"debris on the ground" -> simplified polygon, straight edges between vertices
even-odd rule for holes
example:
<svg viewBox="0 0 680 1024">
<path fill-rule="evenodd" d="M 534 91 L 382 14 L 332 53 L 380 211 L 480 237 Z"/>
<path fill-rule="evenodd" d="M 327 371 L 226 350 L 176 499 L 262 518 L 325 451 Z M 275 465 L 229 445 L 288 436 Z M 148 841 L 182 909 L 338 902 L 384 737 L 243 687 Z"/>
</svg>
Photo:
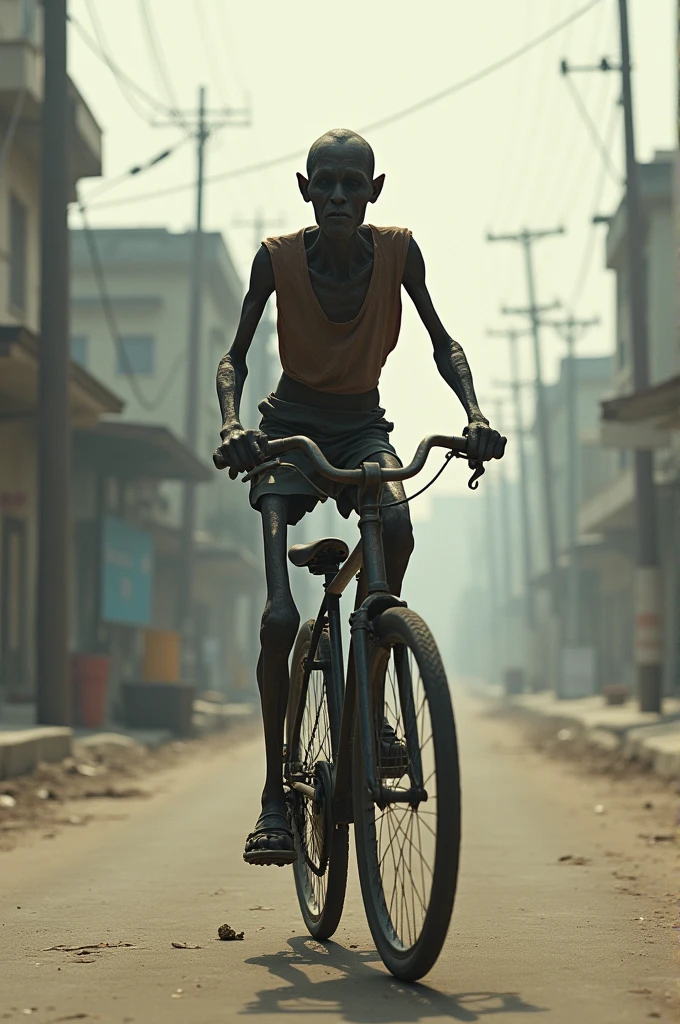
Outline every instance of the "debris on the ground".
<svg viewBox="0 0 680 1024">
<path fill-rule="evenodd" d="M 15 797 L 8 793 L 2 793 L 0 796 L 0 807 L 8 809 L 14 808 L 17 802 Z"/>
<path fill-rule="evenodd" d="M 180 949 L 199 949 L 203 948 L 199 945 L 185 942 L 177 942 L 173 941 L 171 944 L 173 948 Z"/>
<path fill-rule="evenodd" d="M 56 799 L 55 795 L 49 788 L 45 787 L 41 787 L 36 790 L 36 795 L 39 800 L 45 800 Z"/>
<path fill-rule="evenodd" d="M 237 933 L 229 924 L 223 924 L 218 929 L 218 936 L 221 941 L 230 941 L 243 940 L 244 936 L 244 932 Z"/>
<path fill-rule="evenodd" d="M 605 813 L 605 809 L 604 805 L 600 804 L 599 804 L 594 807 L 594 813 L 600 815 Z"/>
<path fill-rule="evenodd" d="M 643 809 L 647 810 L 651 810 L 654 809 L 654 805 L 652 801 L 648 800 L 643 803 Z"/>
<path fill-rule="evenodd" d="M 113 943 L 103 941 L 99 943 L 81 945 L 77 946 L 69 946 L 62 944 L 44 948 L 40 951 L 82 952 L 80 951 L 98 951 L 103 949 L 124 948 L 138 948 L 132 943 L 121 941 Z"/>
<path fill-rule="evenodd" d="M 639 833 L 638 837 L 646 841 L 651 845 L 663 842 L 676 842 L 676 836 L 671 833 L 659 833 L 655 834 L 643 833 Z"/>
<path fill-rule="evenodd" d="M 272 911 L 276 908 L 260 905 L 256 905 L 249 908 L 252 911 Z"/>
<path fill-rule="evenodd" d="M 89 765 L 84 763 L 81 763 L 74 766 L 74 771 L 81 775 L 89 778 L 93 778 L 106 772 L 106 768 L 104 765 L 96 766 Z"/>
<path fill-rule="evenodd" d="M 179 987 L 175 992 L 171 994 L 171 998 L 178 999 L 179 999 L 183 997 L 183 990 Z"/>
<path fill-rule="evenodd" d="M 561 728 L 557 733 L 557 739 L 561 742 L 566 742 L 572 740 L 574 737 L 574 730 L 569 728 Z"/>
<path fill-rule="evenodd" d="M 84 798 L 88 798 L 95 799 L 100 798 L 123 799 L 145 797 L 150 794 L 146 791 L 137 787 L 118 788 L 111 786 L 107 786 L 100 789 L 86 791 L 82 794 Z"/>
<path fill-rule="evenodd" d="M 577 866 L 584 866 L 591 863 L 590 859 L 582 856 L 574 856 L 569 854 L 567 855 L 563 855 L 558 858 L 558 862 L 565 863 Z"/>
</svg>

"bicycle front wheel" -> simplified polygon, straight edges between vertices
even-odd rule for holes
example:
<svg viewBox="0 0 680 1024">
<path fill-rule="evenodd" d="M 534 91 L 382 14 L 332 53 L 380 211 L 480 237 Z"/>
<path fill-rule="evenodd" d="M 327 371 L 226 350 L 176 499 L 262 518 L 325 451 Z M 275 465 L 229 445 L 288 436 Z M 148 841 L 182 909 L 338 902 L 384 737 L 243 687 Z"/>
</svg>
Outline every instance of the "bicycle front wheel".
<svg viewBox="0 0 680 1024">
<path fill-rule="evenodd" d="M 403 980 L 414 981 L 426 974 L 434 964 L 444 944 L 454 904 L 458 870 L 461 828 L 459 767 L 454 719 L 446 676 L 436 644 L 427 626 L 417 614 L 407 608 L 393 608 L 380 615 L 374 625 L 378 649 L 372 659 L 370 690 L 372 735 L 361 739 L 372 744 L 381 782 L 388 790 L 407 791 L 421 783 L 427 796 L 418 802 L 389 802 L 380 807 L 371 797 L 366 784 L 362 744 L 355 742 L 353 763 L 355 835 L 360 882 L 370 930 L 381 958 L 392 974 Z"/>
<path fill-rule="evenodd" d="M 294 836 L 298 855 L 293 867 L 298 898 L 304 921 L 310 934 L 317 939 L 327 939 L 336 931 L 342 914 L 347 881 L 349 846 L 348 824 L 334 825 L 332 817 L 333 754 L 331 722 L 339 723 L 340 708 L 334 708 L 332 687 L 328 685 L 330 655 L 328 633 L 322 632 L 317 650 L 310 650 L 314 623 L 312 619 L 301 627 L 292 656 L 287 718 L 289 764 L 295 765 L 295 776 L 314 791 L 314 799 L 292 788 L 290 795 Z M 305 664 L 310 657 L 322 662 L 324 667 L 312 670 L 305 683 Z"/>
</svg>

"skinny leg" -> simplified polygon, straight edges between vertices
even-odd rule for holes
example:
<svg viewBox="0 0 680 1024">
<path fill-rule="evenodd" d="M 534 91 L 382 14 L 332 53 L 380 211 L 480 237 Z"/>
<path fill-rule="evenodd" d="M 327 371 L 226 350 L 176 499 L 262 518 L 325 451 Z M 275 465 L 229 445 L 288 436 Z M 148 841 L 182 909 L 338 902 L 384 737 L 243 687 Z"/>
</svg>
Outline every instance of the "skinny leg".
<svg viewBox="0 0 680 1024">
<path fill-rule="evenodd" d="M 290 588 L 287 564 L 287 498 L 279 495 L 264 495 L 260 505 L 263 525 L 267 597 L 260 630 L 261 649 L 257 671 L 262 708 L 266 750 L 266 778 L 261 805 L 285 803 L 282 780 L 282 754 L 289 681 L 289 656 L 297 635 L 300 619 Z"/>
</svg>

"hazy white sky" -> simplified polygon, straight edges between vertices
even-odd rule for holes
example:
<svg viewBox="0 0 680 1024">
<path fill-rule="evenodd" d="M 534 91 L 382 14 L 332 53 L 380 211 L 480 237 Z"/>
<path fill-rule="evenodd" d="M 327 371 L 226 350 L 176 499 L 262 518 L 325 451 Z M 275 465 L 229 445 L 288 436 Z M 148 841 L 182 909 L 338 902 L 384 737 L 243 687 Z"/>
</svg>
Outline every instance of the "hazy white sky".
<svg viewBox="0 0 680 1024">
<path fill-rule="evenodd" d="M 380 202 L 368 212 L 371 222 L 411 227 L 425 255 L 432 296 L 446 326 L 467 350 L 483 410 L 490 408 L 496 380 L 507 378 L 505 342 L 485 338 L 487 326 L 508 326 L 498 307 L 527 304 L 522 259 L 518 246 L 485 243 L 485 233 L 565 225 L 567 236 L 540 242 L 535 249 L 539 301 L 570 300 L 591 234 L 590 215 L 613 209 L 621 190 L 602 170 L 602 163 L 558 68 L 562 56 L 581 64 L 619 56 L 617 0 L 603 1 L 554 38 L 491 77 L 393 125 L 366 134 L 388 179 Z M 582 0 L 401 0 L 313 5 L 296 0 L 253 0 L 236 4 L 225 0 L 147 0 L 180 107 L 195 106 L 199 84 L 206 84 L 210 106 L 252 104 L 253 127 L 224 129 L 209 142 L 207 174 L 216 174 L 305 147 L 330 127 L 360 128 L 447 86 L 499 58 L 583 6 Z M 396 443 L 406 457 L 425 432 L 460 432 L 465 421 L 457 401 L 436 374 L 427 337 L 405 297 L 403 336 L 383 376 L 382 401 L 397 424 Z M 650 159 L 654 150 L 675 147 L 675 0 L 630 0 L 639 159 Z M 284 221 L 270 233 L 294 230 L 311 220 L 297 190 L 294 174 L 303 161 L 292 161 L 272 169 L 209 186 L 206 198 L 206 227 L 223 231 L 244 278 L 254 251 L 252 232 L 232 225 L 258 210 Z M 178 129 L 154 128 L 132 111 L 110 73 L 71 30 L 70 66 L 73 75 L 105 132 L 105 174 L 112 178 L 180 138 Z M 71 15 L 93 35 L 88 8 L 95 10 L 113 59 L 160 101 L 168 102 L 147 44 L 138 0 L 70 0 Z M 194 200 L 190 190 L 180 194 L 91 210 L 93 225 L 163 225 L 182 231 L 192 224 Z M 575 313 L 603 319 L 581 346 L 583 354 L 612 351 L 612 281 L 603 267 L 603 228 L 596 230 L 590 268 Z M 614 107 L 619 91 L 619 75 L 596 73 L 572 78 L 601 134 L 610 138 L 614 165 L 623 171 L 621 117 Z M 159 167 L 111 190 L 99 200 L 103 205 L 192 180 L 194 152 L 187 144 Z M 562 345 L 546 331 L 544 345 L 547 376 L 554 377 Z M 441 488 L 463 489 L 464 473 L 453 470 Z M 528 376 L 532 367 L 527 341 L 523 372 Z M 93 181 L 82 188 L 86 197 L 102 186 Z"/>
</svg>

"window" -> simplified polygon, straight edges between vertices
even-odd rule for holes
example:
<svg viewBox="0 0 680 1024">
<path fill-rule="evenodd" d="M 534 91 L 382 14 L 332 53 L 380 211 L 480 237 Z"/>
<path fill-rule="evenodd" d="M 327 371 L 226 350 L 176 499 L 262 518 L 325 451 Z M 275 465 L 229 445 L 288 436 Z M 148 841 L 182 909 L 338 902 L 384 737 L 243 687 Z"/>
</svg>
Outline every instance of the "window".
<svg viewBox="0 0 680 1024">
<path fill-rule="evenodd" d="M 128 335 L 120 337 L 120 343 L 118 347 L 117 372 L 121 374 L 127 374 L 150 375 L 154 373 L 155 367 L 155 339 L 149 335 Z"/>
<path fill-rule="evenodd" d="M 71 359 L 84 368 L 87 368 L 87 358 L 88 340 L 87 336 L 81 335 L 75 335 L 71 337 Z"/>
<path fill-rule="evenodd" d="M 28 214 L 26 206 L 14 196 L 10 194 L 10 211 L 9 215 L 10 225 L 10 305 L 21 312 L 25 311 L 26 305 L 27 249 L 27 228 Z"/>
</svg>

